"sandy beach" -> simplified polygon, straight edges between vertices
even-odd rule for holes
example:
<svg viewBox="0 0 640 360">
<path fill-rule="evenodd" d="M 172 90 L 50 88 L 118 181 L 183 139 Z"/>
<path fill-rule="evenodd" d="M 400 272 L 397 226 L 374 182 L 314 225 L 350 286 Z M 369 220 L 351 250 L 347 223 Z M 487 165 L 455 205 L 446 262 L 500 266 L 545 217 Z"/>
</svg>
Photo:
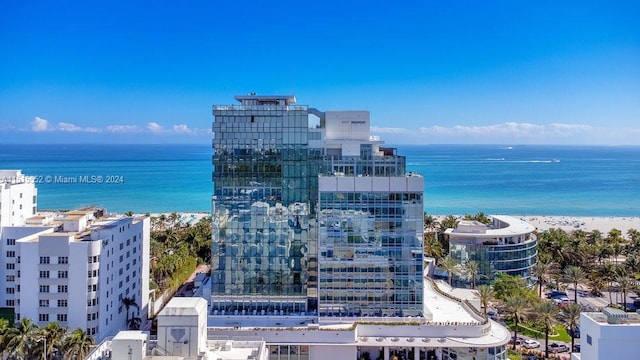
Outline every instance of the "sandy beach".
<svg viewBox="0 0 640 360">
<path fill-rule="evenodd" d="M 511 215 L 529 223 L 534 226 L 540 231 L 544 231 L 554 228 L 558 228 L 568 232 L 579 229 L 586 231 L 598 230 L 605 235 L 613 228 L 620 230 L 625 238 L 627 233 L 630 229 L 640 230 L 640 217 L 590 217 L 568 216 L 546 216 L 530 215 L 532 216 L 523 215 L 519 216 Z M 446 216 L 435 216 L 439 222 Z"/>
<path fill-rule="evenodd" d="M 553 228 L 559 228 L 568 232 L 579 229 L 586 231 L 598 230 L 604 234 L 608 233 L 611 229 L 619 229 L 625 237 L 629 229 L 633 229 L 640 230 L 640 217 L 580 217 L 558 216 L 521 216 L 520 218 L 529 223 L 537 227 L 541 231 Z"/>
</svg>

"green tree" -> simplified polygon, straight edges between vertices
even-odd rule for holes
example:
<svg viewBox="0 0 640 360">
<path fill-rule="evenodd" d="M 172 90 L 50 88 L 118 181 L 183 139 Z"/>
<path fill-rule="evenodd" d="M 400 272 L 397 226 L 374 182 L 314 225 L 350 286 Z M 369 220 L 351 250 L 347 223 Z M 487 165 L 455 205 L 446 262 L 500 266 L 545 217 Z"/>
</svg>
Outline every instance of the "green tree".
<svg viewBox="0 0 640 360">
<path fill-rule="evenodd" d="M 503 273 L 499 273 L 496 279 L 493 284 L 493 290 L 495 293 L 496 298 L 501 300 L 506 301 L 507 298 L 515 296 L 523 297 L 527 297 L 527 289 L 525 280 L 522 277 L 509 275 Z"/>
<path fill-rule="evenodd" d="M 530 305 L 528 301 L 523 297 L 515 295 L 514 297 L 513 295 L 508 297 L 504 301 L 504 308 L 509 317 L 514 321 L 514 333 L 513 350 L 515 350 L 519 323 L 528 317 L 530 309 Z"/>
<path fill-rule="evenodd" d="M 64 339 L 62 347 L 64 356 L 64 359 L 75 360 L 79 360 L 84 359 L 88 355 L 91 348 L 95 343 L 93 338 L 81 329 L 76 329 L 68 336 Z"/>
<path fill-rule="evenodd" d="M 125 297 L 121 300 L 126 309 L 126 322 L 128 328 L 130 325 L 129 310 L 131 306 L 136 307 L 139 311 L 139 307 L 137 303 L 136 304 L 135 296 L 130 298 L 129 297 Z M 133 313 L 132 316 L 134 316 Z"/>
<path fill-rule="evenodd" d="M 534 265 L 532 269 L 532 274 L 536 277 L 539 291 L 539 297 L 543 296 L 542 295 L 542 290 L 548 276 L 550 275 L 554 268 L 554 264 L 549 261 L 537 261 Z"/>
<path fill-rule="evenodd" d="M 554 303 L 550 301 L 544 301 L 536 307 L 536 316 L 538 320 L 543 324 L 545 331 L 545 357 L 548 358 L 549 356 L 548 350 L 549 336 L 550 331 L 552 330 L 557 322 L 557 319 L 560 311 L 558 306 Z"/>
<path fill-rule="evenodd" d="M 474 215 L 470 215 L 468 214 L 464 215 L 463 219 L 468 220 L 477 221 L 486 225 L 488 225 L 492 223 L 492 219 L 482 212 L 479 212 Z"/>
<path fill-rule="evenodd" d="M 563 272 L 564 277 L 565 281 L 572 283 L 574 287 L 574 302 L 577 303 L 578 288 L 579 284 L 587 279 L 586 274 L 582 268 L 578 266 L 572 265 L 565 268 Z"/>
<path fill-rule="evenodd" d="M 625 273 L 621 273 L 623 274 L 620 274 L 615 277 L 615 281 L 618 285 L 619 289 L 622 291 L 623 298 L 622 296 L 622 301 L 625 313 L 627 310 L 627 303 L 626 298 L 627 292 L 631 285 L 631 281 L 627 274 Z"/>
<path fill-rule="evenodd" d="M 562 312 L 563 312 L 565 323 L 570 330 L 571 342 L 571 349 L 573 350 L 575 342 L 575 329 L 579 322 L 581 312 L 581 308 L 579 304 L 573 303 L 563 308 Z"/>
<path fill-rule="evenodd" d="M 6 351 L 10 357 L 19 358 L 23 358 L 29 355 L 33 344 L 37 334 L 38 326 L 29 319 L 23 317 L 16 327 L 12 327 L 7 329 L 2 337 L 1 346 L 0 345 L 2 351 Z"/>
<path fill-rule="evenodd" d="M 478 276 L 479 268 L 479 263 L 475 261 L 471 260 L 466 262 L 464 268 L 465 272 L 467 273 L 471 280 L 472 289 L 476 289 L 476 281 Z"/>
<path fill-rule="evenodd" d="M 457 272 L 457 268 L 458 264 L 457 263 L 451 256 L 448 256 L 441 260 L 440 266 L 446 271 L 447 271 L 448 277 L 448 284 L 451 285 L 452 283 L 452 279 L 453 275 Z"/>
<path fill-rule="evenodd" d="M 487 285 L 478 285 L 477 290 L 479 295 L 481 306 L 485 317 L 486 319 L 487 313 L 488 304 L 494 297 L 494 292 L 491 286 Z"/>
</svg>

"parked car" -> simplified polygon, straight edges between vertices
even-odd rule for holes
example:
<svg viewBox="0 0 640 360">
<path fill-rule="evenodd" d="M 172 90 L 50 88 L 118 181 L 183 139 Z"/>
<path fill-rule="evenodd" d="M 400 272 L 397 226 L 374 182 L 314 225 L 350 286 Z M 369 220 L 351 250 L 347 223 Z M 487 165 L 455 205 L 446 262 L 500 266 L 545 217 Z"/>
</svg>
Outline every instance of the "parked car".
<svg viewBox="0 0 640 360">
<path fill-rule="evenodd" d="M 552 298 L 552 302 L 553 301 L 557 304 L 569 304 L 571 301 L 568 297 L 564 296 L 560 296 Z"/>
<path fill-rule="evenodd" d="M 490 311 L 487 311 L 487 317 L 493 320 L 497 320 L 498 318 L 498 316 L 496 312 L 492 310 L 488 310 Z"/>
<path fill-rule="evenodd" d="M 553 343 L 548 346 L 549 352 L 554 353 L 568 352 L 569 350 L 568 346 L 564 344 L 557 343 Z"/>
<path fill-rule="evenodd" d="M 573 352 L 580 352 L 580 344 L 575 344 L 573 350 Z"/>
<path fill-rule="evenodd" d="M 640 298 L 636 298 L 635 300 L 634 298 L 633 305 L 636 309 L 640 309 Z"/>
<path fill-rule="evenodd" d="M 524 339 L 523 338 L 518 336 L 517 338 L 512 337 L 509 344 L 513 344 L 515 340 L 515 343 L 517 345 L 522 345 L 524 341 Z"/>
<path fill-rule="evenodd" d="M 537 341 L 532 339 L 528 339 L 524 341 L 522 346 L 528 349 L 538 348 L 542 345 Z"/>
<path fill-rule="evenodd" d="M 552 290 L 546 294 L 548 299 L 550 299 L 561 296 L 567 297 L 567 293 L 563 291 L 556 290 Z"/>
<path fill-rule="evenodd" d="M 567 328 L 567 333 L 571 336 L 575 338 L 580 338 L 580 327 L 576 325 L 574 329 L 573 330 L 568 327 Z"/>
</svg>

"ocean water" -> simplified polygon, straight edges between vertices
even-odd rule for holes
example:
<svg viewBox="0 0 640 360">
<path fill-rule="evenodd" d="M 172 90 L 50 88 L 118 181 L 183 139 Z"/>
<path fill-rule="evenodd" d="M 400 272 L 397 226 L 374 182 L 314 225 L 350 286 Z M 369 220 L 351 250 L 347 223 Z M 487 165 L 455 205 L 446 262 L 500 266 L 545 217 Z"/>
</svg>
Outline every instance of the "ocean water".
<svg viewBox="0 0 640 360">
<path fill-rule="evenodd" d="M 425 211 L 431 214 L 464 214 L 482 211 L 489 214 L 595 216 L 640 216 L 640 147 L 519 146 L 479 145 L 428 145 L 424 146 L 397 146 L 399 153 L 406 156 L 408 170 L 422 174 L 425 179 Z M 211 146 L 205 145 L 0 145 L 0 169 L 22 169 L 25 174 L 35 176 L 39 192 L 38 203 L 39 209 L 69 209 L 90 205 L 99 205 L 116 212 L 151 212 L 210 211 L 211 184 Z"/>
</svg>

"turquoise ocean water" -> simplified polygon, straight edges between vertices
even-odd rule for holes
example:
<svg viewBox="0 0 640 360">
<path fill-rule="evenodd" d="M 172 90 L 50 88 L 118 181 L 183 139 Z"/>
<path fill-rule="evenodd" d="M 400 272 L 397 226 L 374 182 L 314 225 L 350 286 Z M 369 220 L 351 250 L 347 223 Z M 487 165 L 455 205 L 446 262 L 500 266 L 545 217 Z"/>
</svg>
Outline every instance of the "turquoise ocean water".
<svg viewBox="0 0 640 360">
<path fill-rule="evenodd" d="M 517 146 L 481 145 L 429 145 L 425 146 L 398 146 L 398 153 L 406 156 L 408 170 L 422 174 L 425 178 L 425 210 L 432 214 L 462 214 L 482 211 L 489 214 L 599 216 L 640 216 L 640 147 Z M 211 147 L 205 145 L 0 145 L 0 169 L 22 169 L 25 174 L 37 176 L 40 209 L 69 209 L 87 205 L 98 205 L 117 212 L 142 212 L 209 211 L 212 188 L 211 177 Z M 63 182 L 76 179 L 79 183 Z"/>
</svg>

